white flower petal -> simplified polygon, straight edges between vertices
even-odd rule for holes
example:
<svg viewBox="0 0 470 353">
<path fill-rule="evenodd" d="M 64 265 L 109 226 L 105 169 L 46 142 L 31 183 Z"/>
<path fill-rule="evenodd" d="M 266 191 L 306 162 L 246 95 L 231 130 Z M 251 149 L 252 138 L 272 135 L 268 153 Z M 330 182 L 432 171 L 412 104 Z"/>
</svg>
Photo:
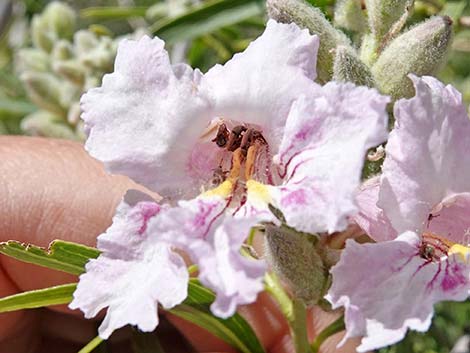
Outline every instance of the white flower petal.
<svg viewBox="0 0 470 353">
<path fill-rule="evenodd" d="M 470 191 L 470 138 L 470 122 L 459 93 L 451 86 L 445 86 L 437 80 L 431 77 L 420 78 L 411 76 L 416 88 L 416 96 L 410 99 L 402 99 L 395 104 L 395 113 L 396 123 L 386 147 L 387 156 L 384 163 L 381 189 L 379 196 L 379 206 L 383 209 L 394 227 L 399 233 L 408 230 L 420 232 L 426 227 L 428 217 L 433 208 L 450 195 Z"/>
<path fill-rule="evenodd" d="M 421 238 L 413 232 L 406 232 L 394 240 L 373 244 L 359 244 L 349 239 L 339 262 L 331 271 L 333 278 L 333 284 L 326 298 L 333 304 L 333 308 L 344 306 L 346 311 L 347 337 L 364 337 L 357 351 L 364 352 L 398 342 L 405 336 L 407 328 L 423 332 L 428 329 L 433 313 L 433 305 L 437 302 L 447 300 L 462 301 L 469 297 L 470 291 L 470 263 L 466 263 L 453 256 L 432 262 L 420 257 Z"/>
<path fill-rule="evenodd" d="M 330 233 L 343 230 L 347 227 L 348 218 L 358 211 L 353 199 L 359 184 L 366 151 L 370 148 L 383 142 L 387 137 L 387 114 L 385 109 L 389 99 L 378 94 L 376 90 L 363 87 L 357 87 L 352 84 L 342 84 L 331 82 L 324 86 L 313 96 L 304 96 L 295 102 L 289 114 L 279 153 L 275 158 L 279 163 L 281 176 L 284 180 L 283 184 L 273 193 L 274 205 L 282 211 L 289 225 L 299 230 L 313 233 L 326 231 Z"/>
<path fill-rule="evenodd" d="M 143 331 L 153 331 L 158 324 L 157 308 L 159 302 L 166 308 L 170 308 L 182 302 L 187 297 L 187 286 L 189 277 L 185 263 L 181 257 L 170 250 L 168 244 L 155 242 L 146 232 L 147 222 L 161 211 L 157 204 L 144 201 L 131 206 L 124 202 L 119 207 L 111 227 L 98 238 L 99 248 L 103 253 L 95 260 L 90 260 L 86 267 L 86 273 L 82 274 L 70 306 L 73 309 L 81 309 L 87 318 L 95 317 L 101 310 L 108 306 L 106 317 L 99 329 L 100 338 L 107 339 L 113 331 L 128 324 L 134 325 Z"/>
<path fill-rule="evenodd" d="M 313 81 L 316 76 L 316 59 L 319 42 L 318 37 L 310 35 L 307 30 L 301 30 L 296 24 L 283 24 L 270 20 L 267 24 L 265 32 L 257 39 L 251 43 L 243 53 L 237 54 L 223 66 L 217 65 L 210 70 L 203 78 L 203 84 L 207 86 L 215 102 L 214 109 L 217 116 L 240 122 L 259 125 L 263 130 L 263 134 L 274 150 L 270 151 L 274 154 L 282 135 L 282 130 L 292 103 L 300 94 L 308 92 L 319 87 Z"/>
<path fill-rule="evenodd" d="M 88 133 L 86 147 L 92 156 L 102 161 L 110 172 L 125 175 L 165 196 L 183 193 L 188 190 L 198 191 L 197 182 L 188 175 L 187 170 L 193 148 L 211 118 L 209 104 L 198 88 L 200 73 L 191 69 L 187 66 L 171 66 L 163 41 L 157 38 L 144 37 L 138 41 L 124 40 L 120 43 L 116 59 L 115 72 L 104 77 L 102 86 L 91 90 L 82 97 L 81 103 L 83 111 L 82 117 L 85 122 Z"/>
</svg>

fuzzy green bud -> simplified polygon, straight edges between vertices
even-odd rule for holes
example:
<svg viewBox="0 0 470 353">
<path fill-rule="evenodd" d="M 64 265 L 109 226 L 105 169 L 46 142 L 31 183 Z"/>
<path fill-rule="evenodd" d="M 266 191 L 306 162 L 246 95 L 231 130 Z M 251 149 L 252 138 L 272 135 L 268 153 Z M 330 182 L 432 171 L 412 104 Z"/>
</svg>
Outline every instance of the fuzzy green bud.
<svg viewBox="0 0 470 353">
<path fill-rule="evenodd" d="M 63 40 L 59 40 L 54 46 L 51 55 L 52 59 L 57 60 L 67 60 L 73 58 L 74 55 L 72 46 L 69 41 Z"/>
<path fill-rule="evenodd" d="M 16 58 L 17 59 L 16 64 L 16 68 L 20 71 L 34 71 L 45 72 L 49 70 L 49 59 L 48 55 L 41 50 L 32 48 L 26 48 L 18 51 Z"/>
<path fill-rule="evenodd" d="M 447 53 L 451 46 L 452 36 L 452 21 L 448 16 L 442 17 L 434 17 L 412 28 L 392 41 L 388 47 L 384 50 L 372 68 L 372 72 L 379 88 L 381 92 L 389 95 L 396 99 L 407 97 L 411 97 L 414 93 L 412 82 L 407 76 L 411 73 L 415 74 L 419 76 L 426 75 L 433 75 L 444 61 Z"/>
<path fill-rule="evenodd" d="M 322 82 L 326 82 L 330 80 L 333 74 L 333 67 L 334 55 L 331 50 L 340 45 L 351 47 L 350 41 L 344 33 L 334 28 L 321 11 L 302 0 L 267 0 L 266 4 L 269 16 L 279 22 L 286 23 L 295 22 L 300 28 L 307 28 L 311 34 L 315 34 L 319 36 L 320 40 L 320 46 L 318 51 L 317 64 L 318 81 Z"/>
<path fill-rule="evenodd" d="M 51 2 L 46 8 L 42 14 L 42 21 L 46 22 L 49 26 L 50 30 L 54 32 L 56 38 L 71 38 L 74 32 L 76 24 L 76 15 L 73 9 L 67 5 L 61 2 Z"/>
<path fill-rule="evenodd" d="M 283 279 L 292 291 L 295 297 L 302 300 L 306 305 L 314 305 L 324 296 L 328 281 L 328 270 L 322 259 L 318 251 L 318 238 L 314 235 L 304 233 L 300 233 L 288 227 L 276 227 L 269 224 L 266 228 L 266 258 L 271 265 L 278 276 Z"/>
<path fill-rule="evenodd" d="M 21 79 L 25 85 L 26 90 L 30 99 L 38 106 L 45 109 L 60 115 L 64 115 L 65 110 L 61 103 L 62 87 L 61 83 L 52 75 L 47 73 L 31 72 L 26 72 L 21 75 Z"/>
<path fill-rule="evenodd" d="M 352 49 L 344 46 L 340 46 L 335 50 L 335 54 L 333 73 L 333 80 L 341 82 L 351 82 L 357 85 L 363 86 L 374 87 L 375 83 L 372 74 L 367 66 L 363 63 Z"/>
<path fill-rule="evenodd" d="M 382 40 L 392 28 L 395 23 L 402 20 L 405 16 L 405 21 L 408 14 L 408 9 L 412 6 L 413 0 L 365 0 L 366 7 L 368 12 L 369 25 L 372 33 L 374 36 L 376 41 L 378 42 Z"/>
<path fill-rule="evenodd" d="M 53 49 L 54 39 L 49 30 L 48 24 L 41 19 L 40 15 L 35 15 L 31 23 L 31 30 L 32 40 L 35 47 L 42 50 L 46 52 L 49 52 Z"/>
<path fill-rule="evenodd" d="M 85 70 L 83 66 L 78 61 L 74 60 L 67 60 L 65 61 L 55 61 L 53 64 L 53 70 L 61 76 L 78 85 L 82 85 L 84 81 L 85 77 Z"/>
<path fill-rule="evenodd" d="M 22 130 L 26 132 L 27 134 L 35 136 L 40 136 L 58 138 L 62 138 L 72 140 L 76 140 L 77 138 L 74 132 L 71 127 L 64 123 L 60 118 L 49 112 L 45 111 L 38 111 L 27 116 L 22 120 L 21 125 Z"/>
<path fill-rule="evenodd" d="M 334 24 L 338 27 L 343 28 L 349 31 L 360 33 L 364 32 L 366 25 L 366 20 L 361 8 L 361 0 L 340 0 L 336 2 L 334 16 Z"/>
</svg>

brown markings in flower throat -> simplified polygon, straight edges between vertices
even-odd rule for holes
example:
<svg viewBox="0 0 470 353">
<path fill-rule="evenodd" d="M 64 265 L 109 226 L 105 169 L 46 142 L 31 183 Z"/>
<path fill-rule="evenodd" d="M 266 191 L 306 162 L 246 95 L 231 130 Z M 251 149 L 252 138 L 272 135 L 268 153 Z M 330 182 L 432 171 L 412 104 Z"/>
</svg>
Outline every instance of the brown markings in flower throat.
<svg viewBox="0 0 470 353">
<path fill-rule="evenodd" d="M 220 165 L 213 173 L 217 172 L 217 177 L 224 176 L 228 174 L 228 178 L 233 181 L 237 179 L 240 175 L 242 165 L 245 161 L 245 176 L 246 180 L 251 179 L 255 170 L 255 165 L 257 156 L 262 145 L 267 145 L 267 143 L 261 132 L 253 128 L 249 128 L 243 125 L 237 125 L 230 131 L 225 124 L 221 123 L 218 128 L 217 134 L 212 141 L 216 143 L 218 147 L 226 149 L 230 152 L 233 152 L 232 159 L 232 166 L 230 171 L 223 171 Z"/>
<path fill-rule="evenodd" d="M 431 261 L 439 261 L 441 257 L 448 255 L 448 251 L 454 244 L 450 241 L 439 236 L 429 232 L 425 232 L 422 236 L 421 244 L 419 250 L 419 255 L 424 259 Z"/>
</svg>

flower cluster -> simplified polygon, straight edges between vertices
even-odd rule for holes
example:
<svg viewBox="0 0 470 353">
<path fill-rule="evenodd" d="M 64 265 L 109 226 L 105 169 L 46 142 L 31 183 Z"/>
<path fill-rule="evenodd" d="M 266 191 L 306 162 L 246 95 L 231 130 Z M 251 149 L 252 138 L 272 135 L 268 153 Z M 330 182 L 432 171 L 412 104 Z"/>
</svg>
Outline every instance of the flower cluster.
<svg viewBox="0 0 470 353">
<path fill-rule="evenodd" d="M 217 294 L 211 309 L 216 316 L 225 317 L 232 315 L 238 305 L 252 303 L 263 288 L 263 278 L 266 268 L 265 261 L 244 256 L 240 250 L 252 227 L 261 224 L 280 225 L 283 221 L 296 231 L 321 234 L 343 231 L 358 210 L 354 199 L 360 180 L 365 155 L 368 149 L 385 141 L 388 135 L 386 106 L 390 99 L 369 88 L 334 82 L 321 86 L 314 82 L 318 39 L 293 24 L 280 24 L 271 20 L 262 36 L 224 65 L 217 65 L 204 74 L 183 64 L 172 65 L 160 39 L 145 37 L 138 41 L 123 40 L 118 49 L 114 73 L 105 76 L 101 87 L 91 90 L 82 97 L 83 118 L 88 136 L 86 147 L 90 154 L 103 162 L 110 172 L 125 175 L 163 196 L 158 203 L 140 192 L 130 191 L 119 207 L 111 227 L 98 238 L 98 248 L 103 252 L 98 259 L 90 261 L 74 295 L 71 307 L 82 309 L 88 318 L 108 306 L 107 315 L 100 328 L 100 336 L 106 338 L 117 328 L 130 323 L 145 331 L 153 330 L 158 323 L 157 304 L 170 308 L 182 302 L 187 296 L 188 274 L 182 252 L 198 267 L 199 280 Z"/>
<path fill-rule="evenodd" d="M 162 197 L 159 201 L 141 192 L 129 191 L 120 205 L 110 228 L 98 238 L 99 258 L 89 262 L 76 290 L 71 308 L 80 308 L 88 318 L 109 307 L 99 331 L 102 338 L 107 338 L 116 329 L 130 323 L 145 331 L 152 331 L 158 325 L 157 307 L 171 308 L 186 300 L 189 277 L 186 260 L 197 265 L 199 281 L 217 294 L 211 309 L 214 315 L 224 318 L 234 315 L 237 306 L 254 302 L 263 285 L 267 265 L 263 259 L 246 255 L 241 249 L 251 230 L 260 225 L 270 229 L 288 229 L 302 245 L 305 233 L 324 240 L 356 223 L 368 237 L 369 242 L 363 245 L 349 238 L 338 262 L 331 270 L 332 284 L 326 297 L 334 308 L 344 307 L 347 332 L 345 338 L 363 336 L 359 351 L 375 349 L 401 340 L 409 328 L 424 332 L 430 325 L 434 303 L 444 300 L 465 300 L 470 295 L 470 178 L 470 122 L 459 92 L 431 77 L 408 76 L 414 84 L 415 97 L 396 101 L 394 108 L 395 127 L 388 137 L 388 98 L 374 89 L 349 83 L 329 82 L 322 86 L 316 83 L 316 56 L 320 40 L 294 24 L 281 24 L 270 19 L 262 36 L 224 65 L 217 65 L 204 74 L 184 64 L 172 65 L 160 39 L 123 40 L 118 49 L 114 73 L 105 76 L 101 87 L 90 90 L 81 99 L 89 153 L 103 162 L 110 172 L 126 175 Z M 384 142 L 388 139 L 382 174 L 361 184 L 361 174 L 367 150 Z M 307 248 L 327 251 L 327 240 Z M 277 244 L 267 244 L 270 252 L 290 248 Z M 327 255 L 314 255 L 314 262 L 327 267 L 323 261 Z M 282 254 L 292 268 L 290 258 L 296 254 Z M 275 237 L 275 242 L 283 242 L 281 230 Z M 311 288 L 306 283 L 303 293 Z"/>
<path fill-rule="evenodd" d="M 357 195 L 360 211 L 355 220 L 376 243 L 359 245 L 353 241 L 349 241 L 339 263 L 332 269 L 333 283 L 327 298 L 336 307 L 345 306 L 347 337 L 364 336 L 358 351 L 367 351 L 397 342 L 404 337 L 408 328 L 424 332 L 430 327 L 434 303 L 445 300 L 463 301 L 470 296 L 470 240 L 468 236 L 470 228 L 470 182 L 469 176 L 470 150 L 470 121 L 460 95 L 453 87 L 444 85 L 432 77 L 419 78 L 411 75 L 417 93 L 413 99 L 397 101 L 394 113 L 396 122 L 386 147 L 386 156 L 381 177 L 368 180 Z"/>
</svg>

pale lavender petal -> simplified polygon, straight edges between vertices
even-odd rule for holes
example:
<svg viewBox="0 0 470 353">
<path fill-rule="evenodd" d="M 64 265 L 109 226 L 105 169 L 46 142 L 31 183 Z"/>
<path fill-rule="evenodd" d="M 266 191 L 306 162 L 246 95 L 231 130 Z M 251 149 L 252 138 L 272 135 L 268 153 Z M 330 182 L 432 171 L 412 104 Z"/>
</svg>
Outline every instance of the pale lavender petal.
<svg viewBox="0 0 470 353">
<path fill-rule="evenodd" d="M 289 225 L 299 230 L 309 232 L 332 232 L 344 230 L 348 224 L 348 218 L 358 212 L 354 200 L 355 193 L 360 184 L 361 173 L 367 149 L 382 143 L 387 137 L 387 122 L 388 116 L 385 109 L 389 99 L 379 94 L 376 90 L 363 87 L 357 87 L 352 84 L 342 84 L 331 82 L 321 88 L 317 95 L 302 97 L 294 103 L 289 115 L 279 153 L 275 158 L 279 164 L 279 176 L 285 180 L 273 195 L 274 206 L 281 210 Z"/>
<path fill-rule="evenodd" d="M 448 197 L 439 204 L 439 208 L 433 210 L 433 215 L 429 218 L 427 230 L 435 234 L 445 237 L 455 243 L 458 243 L 466 245 L 470 244 L 470 193 L 463 193 Z"/>
<path fill-rule="evenodd" d="M 263 289 L 262 281 L 265 270 L 264 262 L 252 260 L 243 257 L 240 253 L 243 241 L 248 237 L 251 227 L 259 222 L 259 218 L 234 218 L 229 215 L 223 215 L 229 202 L 225 198 L 214 196 L 203 196 L 192 200 L 179 202 L 177 207 L 165 210 L 156 218 L 150 221 L 148 227 L 149 231 L 157 235 L 158 239 L 185 251 L 190 257 L 192 262 L 199 265 L 199 277 L 201 282 L 216 293 L 216 300 L 212 306 L 212 310 L 215 315 L 226 318 L 234 314 L 237 306 L 250 303 L 255 301 L 258 293 Z"/>
<path fill-rule="evenodd" d="M 187 297 L 187 286 L 189 277 L 185 263 L 180 256 L 172 252 L 168 244 L 156 242 L 146 230 L 149 220 L 155 218 L 160 211 L 160 207 L 147 201 L 143 201 L 131 206 L 124 202 L 119 207 L 116 215 L 110 228 L 98 238 L 98 246 L 102 253 L 96 260 L 90 260 L 86 266 L 86 273 L 81 275 L 73 300 L 70 304 L 70 309 L 81 309 L 87 318 L 95 317 L 102 309 L 108 307 L 105 319 L 99 329 L 100 338 L 107 339 L 113 331 L 128 324 L 137 326 L 141 331 L 153 331 L 158 324 L 157 308 L 159 303 L 166 308 L 170 308 L 182 302 Z"/>
<path fill-rule="evenodd" d="M 155 234 L 159 241 L 164 241 L 188 253 L 195 263 L 200 257 L 213 256 L 213 250 L 211 240 L 215 228 L 221 223 L 224 211 L 227 205 L 227 199 L 220 197 L 214 196 L 212 197 L 201 197 L 187 201 L 180 201 L 176 207 L 169 208 L 160 214 L 158 218 L 150 220 L 148 227 L 150 233 Z"/>
<path fill-rule="evenodd" d="M 217 116 L 241 122 L 258 125 L 262 128 L 264 136 L 270 144 L 273 153 L 277 153 L 277 148 L 282 136 L 282 131 L 290 108 L 294 100 L 301 94 L 315 89 L 319 86 L 313 82 L 316 76 L 316 59 L 319 42 L 318 37 L 310 35 L 307 29 L 302 30 L 295 24 L 283 24 L 270 20 L 267 24 L 265 32 L 257 39 L 251 43 L 243 53 L 237 54 L 223 66 L 217 65 L 211 69 L 205 74 L 202 83 L 208 87 L 215 102 L 214 107 Z"/>
<path fill-rule="evenodd" d="M 210 257 L 199 257 L 200 273 L 199 277 L 202 283 L 216 292 L 216 300 L 211 306 L 211 310 L 216 316 L 224 318 L 232 316 L 239 305 L 249 304 L 255 301 L 259 292 L 264 289 L 263 280 L 266 269 L 265 261 L 250 259 L 244 256 L 240 253 L 241 247 L 248 235 L 252 226 L 258 223 L 256 218 L 235 219 L 227 216 L 222 223 L 215 231 L 212 241 L 214 254 Z"/>
<path fill-rule="evenodd" d="M 115 64 L 115 72 L 105 76 L 101 87 L 90 90 L 82 98 L 81 103 L 83 111 L 82 117 L 85 122 L 88 133 L 86 148 L 92 156 L 102 161 L 111 173 L 127 175 L 136 181 L 166 196 L 188 192 L 197 194 L 197 181 L 187 174 L 187 170 L 193 148 L 212 117 L 208 101 L 200 91 L 198 87 L 201 75 L 187 66 L 171 66 L 163 41 L 157 38 L 144 37 L 138 41 L 124 40 L 120 43 Z"/>
<path fill-rule="evenodd" d="M 470 139 L 470 122 L 460 95 L 452 86 L 446 86 L 432 77 L 419 78 L 411 75 L 416 91 L 416 96 L 410 99 L 402 99 L 395 104 L 395 114 L 396 122 L 386 147 L 387 156 L 384 163 L 381 190 L 379 196 L 379 206 L 383 209 L 398 233 L 408 230 L 420 232 L 426 227 L 429 215 L 434 208 L 443 200 L 452 195 L 470 190 Z"/>
<path fill-rule="evenodd" d="M 380 182 L 379 177 L 375 177 L 366 181 L 360 188 L 356 196 L 356 200 L 359 210 L 358 214 L 355 215 L 353 219 L 371 238 L 378 242 L 395 239 L 397 235 L 397 233 L 391 225 L 383 210 L 377 206 Z"/>
<path fill-rule="evenodd" d="M 332 268 L 333 282 L 327 297 L 335 309 L 344 306 L 346 311 L 347 337 L 364 337 L 358 351 L 363 352 L 396 343 L 405 336 L 407 328 L 423 332 L 428 329 L 433 313 L 433 305 L 437 302 L 447 300 L 462 301 L 469 297 L 470 291 L 470 263 L 453 256 L 442 258 L 436 261 L 429 261 L 420 256 L 421 238 L 415 233 L 407 231 L 394 240 L 373 244 L 359 244 L 349 239 L 338 264 Z"/>
</svg>

